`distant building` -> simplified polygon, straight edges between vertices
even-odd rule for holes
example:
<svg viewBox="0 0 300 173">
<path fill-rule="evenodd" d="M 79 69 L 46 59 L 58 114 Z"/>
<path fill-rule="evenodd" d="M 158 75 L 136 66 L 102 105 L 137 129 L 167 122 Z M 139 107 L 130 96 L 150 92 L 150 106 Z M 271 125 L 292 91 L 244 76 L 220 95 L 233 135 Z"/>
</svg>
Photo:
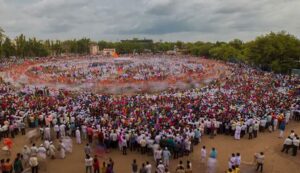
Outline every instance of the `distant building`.
<svg viewBox="0 0 300 173">
<path fill-rule="evenodd" d="M 90 53 L 91 55 L 95 55 L 99 54 L 99 46 L 96 44 L 91 44 L 90 47 Z"/>
<path fill-rule="evenodd" d="M 112 48 L 105 48 L 102 50 L 102 54 L 105 56 L 114 56 L 112 55 L 116 54 L 116 49 Z"/>
<path fill-rule="evenodd" d="M 143 40 L 137 39 L 133 39 L 131 40 L 121 40 L 122 43 L 126 43 L 124 42 L 131 43 L 146 44 L 153 44 L 153 40 L 149 39 L 141 39 Z"/>
</svg>

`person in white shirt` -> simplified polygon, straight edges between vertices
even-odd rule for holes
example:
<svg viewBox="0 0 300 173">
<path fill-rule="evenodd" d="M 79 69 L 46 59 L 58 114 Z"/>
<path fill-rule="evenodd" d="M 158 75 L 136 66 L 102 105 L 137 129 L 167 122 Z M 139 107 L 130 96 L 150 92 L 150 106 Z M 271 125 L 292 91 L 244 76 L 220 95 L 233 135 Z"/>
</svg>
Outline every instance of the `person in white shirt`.
<svg viewBox="0 0 300 173">
<path fill-rule="evenodd" d="M 243 138 L 246 133 L 247 126 L 244 122 L 243 125 L 241 127 L 241 138 Z"/>
<path fill-rule="evenodd" d="M 82 134 L 83 139 L 85 139 L 86 141 L 87 137 L 87 127 L 84 125 L 81 126 Z"/>
<path fill-rule="evenodd" d="M 146 153 L 147 147 L 147 142 L 145 138 L 142 138 L 139 142 L 141 149 L 141 153 L 144 154 Z"/>
<path fill-rule="evenodd" d="M 38 157 L 44 159 L 45 161 L 46 157 L 46 149 L 43 145 L 42 143 L 38 149 Z"/>
<path fill-rule="evenodd" d="M 189 155 L 191 151 L 191 140 L 188 138 L 186 138 L 184 142 L 186 153 Z"/>
<path fill-rule="evenodd" d="M 165 173 L 165 167 L 163 163 L 161 162 L 163 161 L 160 161 L 157 167 L 157 173 Z"/>
<path fill-rule="evenodd" d="M 160 143 L 161 137 L 160 135 L 156 135 L 155 140 L 155 141 L 157 144 Z"/>
<path fill-rule="evenodd" d="M 55 158 L 56 153 L 56 149 L 53 143 L 51 141 L 50 143 L 49 150 L 50 158 L 53 159 Z"/>
<path fill-rule="evenodd" d="M 51 140 L 51 137 L 50 128 L 48 125 L 45 129 L 44 136 L 46 140 Z"/>
<path fill-rule="evenodd" d="M 228 168 L 231 169 L 233 168 L 231 167 L 235 165 L 235 155 L 233 152 L 232 154 L 228 161 Z"/>
<path fill-rule="evenodd" d="M 37 157 L 33 155 L 34 156 L 31 156 L 29 160 L 29 164 L 32 170 L 32 173 L 38 173 L 38 161 Z"/>
<path fill-rule="evenodd" d="M 290 113 L 291 115 L 290 111 L 289 111 L 285 113 L 285 116 L 286 124 L 288 124 L 290 117 Z"/>
<path fill-rule="evenodd" d="M 60 154 L 60 158 L 62 159 L 66 158 L 65 157 L 66 146 L 65 145 L 61 140 L 59 146 Z"/>
<path fill-rule="evenodd" d="M 77 144 L 81 144 L 81 134 L 79 129 L 77 126 L 77 129 L 75 133 L 76 137 L 76 142 Z"/>
<path fill-rule="evenodd" d="M 293 139 L 295 137 L 295 133 L 294 130 L 291 130 L 291 132 L 289 136 L 290 137 Z"/>
<path fill-rule="evenodd" d="M 166 147 L 164 151 L 162 152 L 164 165 L 165 167 L 169 167 L 169 162 L 171 155 L 171 154 L 167 147 Z"/>
<path fill-rule="evenodd" d="M 86 173 L 89 173 L 87 172 L 92 173 L 93 158 L 88 155 L 86 155 L 85 161 Z"/>
<path fill-rule="evenodd" d="M 283 147 L 281 151 L 282 152 L 286 151 L 284 152 L 288 153 L 289 150 L 292 146 L 292 142 L 293 142 L 291 137 L 289 135 L 289 137 L 285 139 Z"/>
<path fill-rule="evenodd" d="M 121 137 L 121 141 L 122 151 L 123 155 L 127 155 L 127 142 L 124 136 L 122 139 Z"/>
<path fill-rule="evenodd" d="M 235 160 L 235 166 L 240 166 L 241 162 L 241 157 L 240 153 L 236 153 Z"/>
<path fill-rule="evenodd" d="M 162 151 L 160 147 L 159 149 L 155 151 L 154 156 L 156 163 L 159 163 L 160 159 L 161 161 L 162 155 Z"/>
<path fill-rule="evenodd" d="M 24 161 L 25 161 L 25 165 L 22 165 L 26 167 L 27 165 L 28 167 L 28 161 L 30 157 L 31 151 L 29 148 L 28 146 L 27 148 L 26 144 L 22 150 L 22 153 Z"/>
<path fill-rule="evenodd" d="M 117 148 L 118 144 L 118 139 L 117 141 L 118 137 L 118 136 L 115 130 L 110 134 L 110 138 L 113 143 L 113 145 L 112 143 L 113 148 Z"/>
<path fill-rule="evenodd" d="M 50 141 L 46 140 L 44 142 L 44 146 L 46 150 L 48 150 L 50 146 Z"/>
<path fill-rule="evenodd" d="M 38 148 L 36 147 L 35 142 L 30 149 L 31 153 L 31 155 L 35 155 L 36 156 L 38 152 Z"/>
<path fill-rule="evenodd" d="M 147 160 L 145 168 L 146 169 L 146 173 L 152 173 L 152 166 Z"/>
<path fill-rule="evenodd" d="M 260 172 L 263 172 L 263 166 L 265 158 L 264 153 L 262 152 L 258 153 L 260 154 L 256 153 L 255 155 L 257 166 L 256 170 L 257 172 L 260 168 Z"/>
<path fill-rule="evenodd" d="M 297 155 L 297 151 L 299 148 L 300 141 L 298 136 L 295 135 L 295 136 L 292 142 L 293 144 L 292 148 L 293 146 L 293 156 L 296 156 Z"/>
<path fill-rule="evenodd" d="M 204 163 L 205 163 L 206 157 L 207 155 L 206 148 L 204 145 L 201 149 L 201 162 Z"/>
<path fill-rule="evenodd" d="M 234 138 L 237 140 L 240 140 L 241 131 L 242 129 L 240 125 L 239 124 L 236 126 Z"/>
</svg>

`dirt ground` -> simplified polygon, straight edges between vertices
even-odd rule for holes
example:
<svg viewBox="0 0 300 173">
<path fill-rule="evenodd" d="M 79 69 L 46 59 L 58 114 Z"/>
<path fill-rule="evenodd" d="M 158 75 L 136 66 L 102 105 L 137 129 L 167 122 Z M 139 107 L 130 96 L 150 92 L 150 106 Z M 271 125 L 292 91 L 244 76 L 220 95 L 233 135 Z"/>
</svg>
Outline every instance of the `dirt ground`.
<svg viewBox="0 0 300 173">
<path fill-rule="evenodd" d="M 254 166 L 249 164 L 253 161 L 253 153 L 262 151 L 265 152 L 265 160 L 264 173 L 295 173 L 300 171 L 300 152 L 296 157 L 280 152 L 284 139 L 279 139 L 278 137 L 279 131 L 271 133 L 267 132 L 263 133 L 259 133 L 258 138 L 251 140 L 245 138 L 238 141 L 233 139 L 233 137 L 222 135 L 216 136 L 213 140 L 206 136 L 202 138 L 202 142 L 198 146 L 194 147 L 194 152 L 187 157 L 181 158 L 185 163 L 188 160 L 192 161 L 193 167 L 193 172 L 198 173 L 206 172 L 205 169 L 206 166 L 200 162 L 200 150 L 202 145 L 205 145 L 209 151 L 214 146 L 217 150 L 218 154 L 217 158 L 218 162 L 218 172 L 222 173 L 226 171 L 229 156 L 233 153 L 240 152 L 242 157 L 241 173 L 250 173 L 255 172 Z M 46 166 L 43 166 L 45 163 L 42 163 L 41 170 L 42 173 L 85 173 L 84 164 L 84 153 L 83 148 L 85 144 L 77 145 L 74 140 L 73 145 L 73 152 L 67 155 L 65 159 L 47 160 Z M 144 162 L 149 161 L 154 165 L 153 158 L 152 156 L 147 156 L 134 152 L 129 152 L 127 156 L 123 156 L 120 151 L 114 150 L 99 158 L 100 162 L 105 161 L 110 157 L 115 161 L 115 173 L 130 173 L 132 160 L 136 159 L 139 165 Z M 29 145 L 28 141 L 26 140 L 24 136 L 19 136 L 14 139 L 14 145 L 11 159 L 14 159 L 16 153 L 20 151 L 25 144 Z M 290 130 L 294 129 L 298 135 L 300 132 L 300 122 L 292 122 L 286 127 L 285 136 L 289 134 Z M 179 161 L 180 160 L 171 160 L 170 164 L 171 166 L 171 173 L 175 172 L 175 168 Z M 2 152 L 1 154 L 1 158 L 8 158 Z"/>
</svg>

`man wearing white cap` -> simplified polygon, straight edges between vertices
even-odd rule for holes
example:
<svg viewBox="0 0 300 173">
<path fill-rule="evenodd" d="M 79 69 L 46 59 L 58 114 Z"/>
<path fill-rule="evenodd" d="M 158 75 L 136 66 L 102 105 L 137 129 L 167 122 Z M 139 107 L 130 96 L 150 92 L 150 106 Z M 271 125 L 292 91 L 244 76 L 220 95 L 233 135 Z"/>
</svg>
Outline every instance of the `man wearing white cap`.
<svg viewBox="0 0 300 173">
<path fill-rule="evenodd" d="M 163 161 L 160 161 L 157 167 L 157 173 L 165 173 L 165 167 L 163 163 L 161 162 Z"/>
<path fill-rule="evenodd" d="M 25 145 L 22 151 L 23 158 L 25 162 L 25 165 L 22 166 L 26 167 L 28 165 L 28 161 L 30 157 L 31 152 L 30 148 L 26 145 Z"/>
<path fill-rule="evenodd" d="M 46 159 L 46 149 L 43 145 L 42 143 L 38 149 L 38 157 L 44 159 Z"/>
</svg>

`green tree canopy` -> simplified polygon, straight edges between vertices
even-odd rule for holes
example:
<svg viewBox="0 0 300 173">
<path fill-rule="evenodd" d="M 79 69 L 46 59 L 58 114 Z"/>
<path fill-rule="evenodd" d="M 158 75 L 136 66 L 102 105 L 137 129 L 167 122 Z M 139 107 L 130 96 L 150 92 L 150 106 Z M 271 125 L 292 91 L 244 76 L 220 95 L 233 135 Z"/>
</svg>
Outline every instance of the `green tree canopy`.
<svg viewBox="0 0 300 173">
<path fill-rule="evenodd" d="M 297 62 L 300 57 L 300 41 L 296 37 L 291 35 L 284 32 L 275 33 L 271 32 L 272 33 L 262 36 L 258 37 L 253 41 L 249 42 L 246 49 L 246 56 L 249 62 L 255 65 L 260 66 L 265 69 L 272 70 L 276 72 L 281 72 L 285 73 L 289 72 L 293 68 L 299 68 L 299 62 Z"/>
</svg>

